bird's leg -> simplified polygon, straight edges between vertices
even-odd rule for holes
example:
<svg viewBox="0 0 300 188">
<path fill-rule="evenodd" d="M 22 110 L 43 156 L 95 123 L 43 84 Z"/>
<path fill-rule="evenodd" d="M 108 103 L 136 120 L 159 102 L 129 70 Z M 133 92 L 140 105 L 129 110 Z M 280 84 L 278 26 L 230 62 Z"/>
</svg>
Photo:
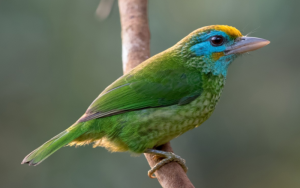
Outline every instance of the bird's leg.
<svg viewBox="0 0 300 188">
<path fill-rule="evenodd" d="M 181 165 L 181 166 L 186 173 L 187 171 L 187 166 L 185 164 L 185 160 L 179 156 L 171 152 L 167 152 L 159 150 L 151 149 L 146 149 L 144 153 L 154 154 L 154 155 L 165 158 L 160 161 L 152 168 L 148 171 L 148 175 L 150 178 L 154 178 L 156 177 L 152 175 L 156 172 L 155 171 L 159 169 L 166 164 L 170 162 L 174 161 Z"/>
</svg>

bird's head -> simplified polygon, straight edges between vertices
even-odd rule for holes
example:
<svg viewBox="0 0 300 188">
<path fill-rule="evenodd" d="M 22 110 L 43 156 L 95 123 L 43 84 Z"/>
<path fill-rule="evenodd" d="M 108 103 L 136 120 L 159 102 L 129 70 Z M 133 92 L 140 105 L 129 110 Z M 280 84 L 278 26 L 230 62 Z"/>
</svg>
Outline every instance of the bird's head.
<svg viewBox="0 0 300 188">
<path fill-rule="evenodd" d="M 258 49 L 270 43 L 269 41 L 264 39 L 252 37 L 243 36 L 240 31 L 233 27 L 224 25 L 213 25 L 211 26 L 207 26 L 196 30 L 178 42 L 176 46 L 179 47 L 180 54 L 187 66 L 189 66 L 201 69 L 204 73 L 211 73 L 215 75 L 221 75 L 226 76 L 228 67 L 231 62 L 240 54 Z"/>
</svg>

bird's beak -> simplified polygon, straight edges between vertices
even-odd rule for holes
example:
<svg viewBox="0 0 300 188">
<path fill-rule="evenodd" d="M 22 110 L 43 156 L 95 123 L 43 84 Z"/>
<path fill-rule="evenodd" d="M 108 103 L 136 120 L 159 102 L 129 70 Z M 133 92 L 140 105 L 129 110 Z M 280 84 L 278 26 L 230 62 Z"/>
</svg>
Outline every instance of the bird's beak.
<svg viewBox="0 0 300 188">
<path fill-rule="evenodd" d="M 236 42 L 232 45 L 226 48 L 225 53 L 225 55 L 235 54 L 239 54 L 247 52 L 256 50 L 265 46 L 269 44 L 271 42 L 269 41 L 261 38 L 251 37 L 239 37 Z"/>
</svg>

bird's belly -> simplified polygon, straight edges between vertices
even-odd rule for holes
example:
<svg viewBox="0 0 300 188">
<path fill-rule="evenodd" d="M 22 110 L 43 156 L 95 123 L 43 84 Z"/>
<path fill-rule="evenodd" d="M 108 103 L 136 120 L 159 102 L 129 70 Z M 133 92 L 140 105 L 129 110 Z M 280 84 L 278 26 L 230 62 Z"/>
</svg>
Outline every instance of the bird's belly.
<svg viewBox="0 0 300 188">
<path fill-rule="evenodd" d="M 95 142 L 94 146 L 102 146 L 111 151 L 124 151 L 129 150 L 135 153 L 143 153 L 145 149 L 152 148 L 163 144 L 184 133 L 189 130 L 194 128 L 200 125 L 209 118 L 215 108 L 221 94 L 213 94 L 210 92 L 204 91 L 200 96 L 190 103 L 185 105 L 174 105 L 166 107 L 152 108 L 129 112 L 104 118 L 96 119 L 94 124 L 100 125 L 95 127 L 93 133 Z M 100 137 L 100 133 L 105 135 Z"/>
<path fill-rule="evenodd" d="M 143 110 L 132 112 L 132 114 L 128 114 L 128 116 L 132 115 L 132 117 L 136 116 L 137 118 L 130 118 L 136 120 L 128 122 L 128 126 L 124 126 L 120 135 L 125 135 L 122 140 L 124 140 L 128 146 L 129 150 L 139 153 L 144 151 L 145 149 L 150 148 L 161 145 L 167 142 L 189 130 L 194 128 L 202 124 L 206 120 L 207 120 L 212 113 L 219 99 L 220 94 L 212 94 L 209 92 L 203 92 L 199 97 L 190 103 L 182 106 L 176 105 L 165 107 L 145 109 Z M 127 135 L 125 134 L 131 132 Z"/>
</svg>

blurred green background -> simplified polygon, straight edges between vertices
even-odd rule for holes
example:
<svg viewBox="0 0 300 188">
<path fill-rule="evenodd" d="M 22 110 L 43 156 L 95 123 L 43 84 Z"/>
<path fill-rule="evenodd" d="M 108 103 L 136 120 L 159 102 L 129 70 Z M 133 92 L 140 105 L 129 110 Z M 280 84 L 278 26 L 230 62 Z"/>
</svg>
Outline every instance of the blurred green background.
<svg viewBox="0 0 300 188">
<path fill-rule="evenodd" d="M 107 20 L 100 22 L 94 15 L 100 0 L 0 0 L 0 126 L 0 187 L 45 188 L 61 187 L 65 188 L 100 187 L 144 188 L 161 187 L 156 180 L 148 179 L 147 172 L 149 168 L 144 156 L 131 157 L 129 153 L 110 153 L 103 148 L 94 149 L 90 146 L 76 148 L 66 147 L 60 150 L 37 167 L 30 167 L 20 164 L 25 155 L 75 122 L 85 111 L 88 106 L 103 89 L 122 74 L 120 23 L 117 3 L 114 4 L 111 14 Z M 220 102 L 211 118 L 200 127 L 184 134 L 171 142 L 176 153 L 186 159 L 189 169 L 188 174 L 195 187 L 216 188 L 220 187 L 233 188 L 300 188 L 300 99 L 300 65 L 298 56 L 300 47 L 299 0 L 192 0 L 188 1 L 174 0 L 149 0 L 149 13 L 151 36 L 151 55 L 155 54 L 166 49 L 197 28 L 214 24 L 225 24 L 237 27 L 242 33 L 271 40 L 271 44 L 264 48 L 239 58 L 230 67 L 226 86 Z"/>
</svg>

